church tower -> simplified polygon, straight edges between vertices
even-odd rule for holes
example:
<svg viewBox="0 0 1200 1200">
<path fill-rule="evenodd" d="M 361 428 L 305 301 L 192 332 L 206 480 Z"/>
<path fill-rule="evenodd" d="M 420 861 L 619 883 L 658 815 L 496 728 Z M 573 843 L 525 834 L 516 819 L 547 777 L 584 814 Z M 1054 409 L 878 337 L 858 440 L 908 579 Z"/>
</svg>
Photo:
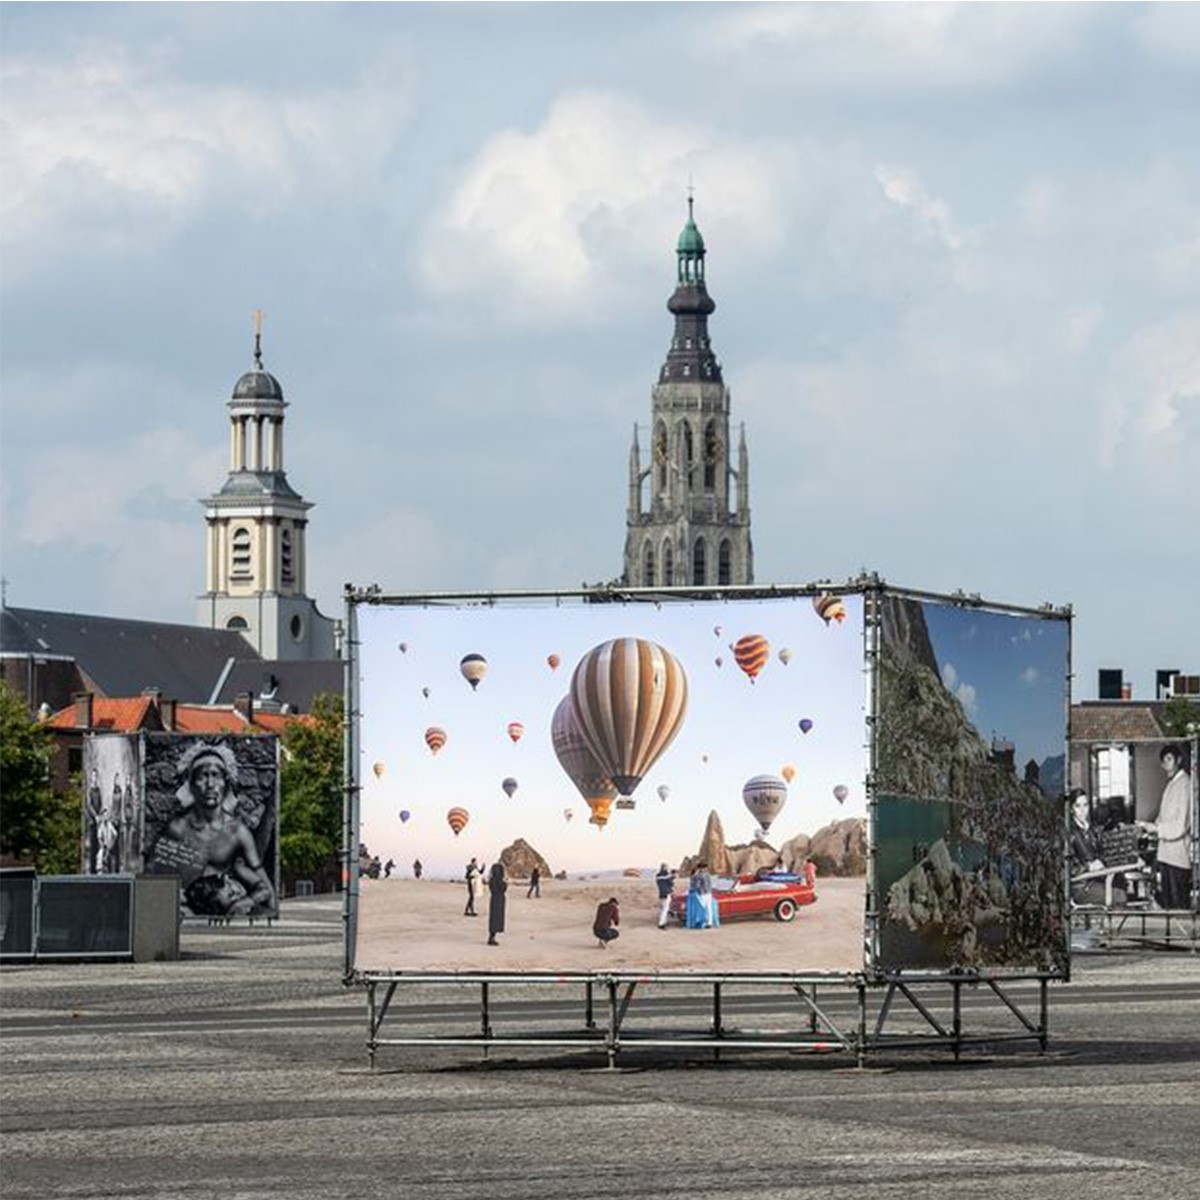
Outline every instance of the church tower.
<svg viewBox="0 0 1200 1200">
<path fill-rule="evenodd" d="M 736 467 L 730 457 L 730 395 L 708 337 L 707 318 L 716 309 L 705 285 L 705 245 L 693 218 L 693 199 L 688 199 L 688 219 L 677 244 L 677 286 L 666 306 L 675 318 L 674 335 L 652 396 L 649 460 L 644 466 L 636 424 L 630 453 L 627 528 L 622 583 L 642 587 L 748 584 L 753 582 L 747 454 L 744 430 L 739 428 Z"/>
<path fill-rule="evenodd" d="M 254 366 L 237 381 L 228 405 L 231 426 L 230 473 L 222 488 L 204 502 L 207 527 L 206 591 L 199 599 L 199 623 L 213 628 L 239 631 L 265 660 L 334 659 L 334 622 L 318 613 L 315 602 L 305 595 L 307 514 L 311 506 L 288 484 L 284 470 L 283 433 L 286 404 L 280 382 L 262 366 L 261 314 L 256 314 Z"/>
</svg>

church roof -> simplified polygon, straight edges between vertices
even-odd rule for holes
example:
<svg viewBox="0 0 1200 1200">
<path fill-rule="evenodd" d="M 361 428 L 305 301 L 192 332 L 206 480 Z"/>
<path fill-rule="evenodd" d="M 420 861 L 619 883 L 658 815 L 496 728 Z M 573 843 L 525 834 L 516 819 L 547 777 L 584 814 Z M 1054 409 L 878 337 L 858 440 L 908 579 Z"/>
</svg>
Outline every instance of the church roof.
<svg viewBox="0 0 1200 1200">
<path fill-rule="evenodd" d="M 238 694 L 249 693 L 260 703 L 264 695 L 271 696 L 299 712 L 311 712 L 315 698 L 322 694 L 343 695 L 345 663 L 340 660 L 259 660 L 235 663 L 214 699 L 214 703 L 231 703 Z"/>
<path fill-rule="evenodd" d="M 5 607 L 0 625 L 0 651 L 5 655 L 41 655 L 74 660 L 101 696 L 133 697 L 152 687 L 178 700 L 207 703 L 230 660 L 258 660 L 258 653 L 239 633 L 194 626 L 40 610 Z"/>
</svg>

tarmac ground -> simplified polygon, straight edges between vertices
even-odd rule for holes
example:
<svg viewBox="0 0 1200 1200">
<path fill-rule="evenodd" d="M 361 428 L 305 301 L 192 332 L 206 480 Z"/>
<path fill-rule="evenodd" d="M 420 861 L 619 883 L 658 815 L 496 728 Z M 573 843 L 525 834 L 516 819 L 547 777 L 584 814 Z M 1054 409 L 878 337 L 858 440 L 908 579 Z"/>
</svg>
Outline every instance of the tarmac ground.
<svg viewBox="0 0 1200 1200">
<path fill-rule="evenodd" d="M 186 928 L 181 961 L 155 964 L 43 963 L 0 970 L 0 1193 L 5 1200 L 144 1197 L 237 1200 L 405 1196 L 417 1200 L 559 1200 L 860 1197 L 1167 1198 L 1200 1196 L 1200 953 L 1155 948 L 1076 956 L 1071 983 L 1051 985 L 1049 1047 L 1016 1041 L 969 1047 L 958 1063 L 940 1047 L 879 1052 L 861 1069 L 847 1055 L 752 1051 L 630 1046 L 610 1069 L 604 1054 L 544 1046 L 385 1046 L 370 1069 L 365 993 L 341 984 L 341 915 L 336 899 L 287 901 L 277 924 Z M 422 984 L 404 987 L 389 1021 L 420 1033 L 479 1031 L 477 987 Z M 584 1008 L 578 989 L 496 985 L 489 1004 L 495 1029 L 578 1027 Z M 650 987 L 633 1002 L 629 1022 L 646 1010 L 644 1028 L 700 1027 L 708 1017 L 708 998 Z M 795 1017 L 787 998 L 730 989 L 723 1023 L 780 1024 Z M 963 1005 L 968 1029 L 1012 1029 L 1011 1014 L 985 996 Z M 1029 984 L 1017 999 L 1036 1008 L 1036 988 Z"/>
</svg>

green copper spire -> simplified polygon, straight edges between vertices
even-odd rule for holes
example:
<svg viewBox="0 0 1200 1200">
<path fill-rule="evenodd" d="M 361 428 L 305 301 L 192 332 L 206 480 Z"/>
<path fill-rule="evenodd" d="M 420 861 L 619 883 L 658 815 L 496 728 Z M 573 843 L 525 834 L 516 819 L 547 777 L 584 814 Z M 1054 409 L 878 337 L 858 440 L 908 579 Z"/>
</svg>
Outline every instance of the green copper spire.
<svg viewBox="0 0 1200 1200">
<path fill-rule="evenodd" d="M 705 249 L 704 242 L 693 216 L 693 198 L 689 193 L 688 200 L 688 219 L 679 237 L 677 245 L 678 281 L 682 284 L 702 284 L 704 277 L 704 263 Z"/>
</svg>

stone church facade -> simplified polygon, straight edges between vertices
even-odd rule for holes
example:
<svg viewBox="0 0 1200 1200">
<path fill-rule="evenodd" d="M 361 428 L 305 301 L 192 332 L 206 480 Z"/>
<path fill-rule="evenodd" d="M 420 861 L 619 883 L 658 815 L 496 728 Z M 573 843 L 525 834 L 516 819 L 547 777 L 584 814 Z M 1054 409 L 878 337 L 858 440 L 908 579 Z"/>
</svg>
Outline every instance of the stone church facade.
<svg viewBox="0 0 1200 1200">
<path fill-rule="evenodd" d="M 690 197 L 688 219 L 677 243 L 677 285 L 666 306 L 675 318 L 674 334 L 652 395 L 650 442 L 646 462 L 635 425 L 629 463 L 627 527 L 622 584 L 634 587 L 741 585 L 754 583 L 745 428 L 738 429 L 736 459 L 731 446 L 730 395 L 709 338 L 707 319 L 716 308 L 705 284 L 705 244 L 694 220 Z"/>
</svg>

